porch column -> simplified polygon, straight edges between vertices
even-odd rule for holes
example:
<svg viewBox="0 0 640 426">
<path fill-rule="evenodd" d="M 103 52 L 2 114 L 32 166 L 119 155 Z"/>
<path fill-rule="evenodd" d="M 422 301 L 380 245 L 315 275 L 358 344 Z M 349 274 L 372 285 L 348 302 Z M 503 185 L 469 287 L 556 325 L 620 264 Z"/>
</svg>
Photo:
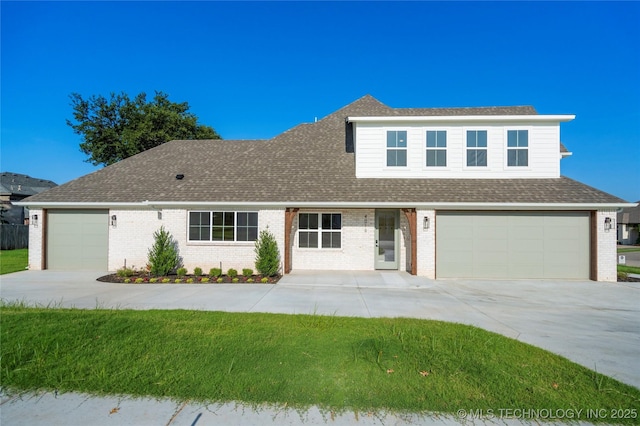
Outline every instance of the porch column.
<svg viewBox="0 0 640 426">
<path fill-rule="evenodd" d="M 410 209 L 402 209 L 402 210 L 406 217 L 409 224 L 409 228 L 411 241 L 411 275 L 417 275 L 417 215 L 415 207 Z"/>
<path fill-rule="evenodd" d="M 298 208 L 286 208 L 285 213 L 284 246 L 284 273 L 286 274 L 290 273 L 291 269 L 291 233 L 293 222 L 295 216 L 299 210 Z"/>
</svg>

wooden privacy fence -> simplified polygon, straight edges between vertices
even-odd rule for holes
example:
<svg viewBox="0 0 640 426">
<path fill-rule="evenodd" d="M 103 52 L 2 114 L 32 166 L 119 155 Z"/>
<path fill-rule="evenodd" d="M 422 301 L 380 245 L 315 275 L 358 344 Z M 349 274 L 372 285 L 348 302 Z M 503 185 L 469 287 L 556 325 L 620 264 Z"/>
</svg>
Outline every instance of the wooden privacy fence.
<svg viewBox="0 0 640 426">
<path fill-rule="evenodd" d="M 0 250 L 9 250 L 27 248 L 28 246 L 28 225 L 0 224 Z"/>
</svg>

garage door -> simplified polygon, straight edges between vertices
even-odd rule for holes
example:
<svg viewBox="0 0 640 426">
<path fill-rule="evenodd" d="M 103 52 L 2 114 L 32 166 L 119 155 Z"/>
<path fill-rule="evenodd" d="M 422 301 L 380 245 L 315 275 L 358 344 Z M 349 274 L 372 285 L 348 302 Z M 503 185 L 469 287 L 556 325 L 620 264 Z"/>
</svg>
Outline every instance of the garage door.
<svg viewBox="0 0 640 426">
<path fill-rule="evenodd" d="M 47 215 L 47 268 L 65 270 L 107 270 L 108 266 L 108 210 L 66 210 L 54 211 L 50 210 Z"/>
<path fill-rule="evenodd" d="M 436 273 L 438 278 L 524 278 L 545 279 L 549 278 L 574 279 L 590 279 L 590 221 L 588 212 L 437 212 L 436 221 Z"/>
</svg>

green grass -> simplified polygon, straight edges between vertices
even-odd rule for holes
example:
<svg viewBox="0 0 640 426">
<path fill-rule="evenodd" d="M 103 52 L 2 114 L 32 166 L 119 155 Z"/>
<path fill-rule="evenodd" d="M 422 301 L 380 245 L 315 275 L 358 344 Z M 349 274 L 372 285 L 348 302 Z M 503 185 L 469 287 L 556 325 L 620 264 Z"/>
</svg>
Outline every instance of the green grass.
<svg viewBox="0 0 640 426">
<path fill-rule="evenodd" d="M 15 304 L 1 307 L 1 379 L 2 387 L 21 390 L 41 389 L 173 398 L 184 400 L 281 404 L 302 408 L 314 405 L 333 410 L 382 410 L 418 412 L 430 411 L 454 413 L 461 408 L 487 409 L 522 408 L 568 409 L 634 409 L 640 412 L 640 391 L 538 348 L 470 326 L 414 319 L 372 319 L 309 315 L 291 315 L 177 311 L 85 310 L 35 308 Z"/>
<path fill-rule="evenodd" d="M 636 274 L 640 274 L 640 267 L 629 266 L 625 265 L 617 265 L 617 271 L 620 272 L 631 273 Z"/>
<path fill-rule="evenodd" d="M 19 249 L 15 250 L 0 250 L 0 274 L 5 274 L 25 270 L 28 264 L 28 249 Z"/>
<path fill-rule="evenodd" d="M 635 247 L 631 248 L 625 248 L 617 249 L 617 252 L 620 253 L 636 252 L 640 251 L 640 247 Z"/>
</svg>

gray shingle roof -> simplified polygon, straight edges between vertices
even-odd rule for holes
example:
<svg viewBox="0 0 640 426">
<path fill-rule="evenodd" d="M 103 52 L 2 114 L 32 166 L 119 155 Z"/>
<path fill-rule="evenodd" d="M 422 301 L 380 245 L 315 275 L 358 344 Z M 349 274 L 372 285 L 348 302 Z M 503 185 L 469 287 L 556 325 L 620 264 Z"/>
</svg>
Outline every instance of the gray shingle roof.
<svg viewBox="0 0 640 426">
<path fill-rule="evenodd" d="M 356 179 L 355 174 L 355 157 L 345 149 L 345 117 L 350 116 L 373 116 L 407 114 L 407 109 L 392 109 L 368 95 L 314 123 L 299 125 L 269 140 L 200 140 L 172 141 L 28 199 L 29 203 L 48 202 L 116 203 L 153 201 L 176 202 L 260 202 L 289 203 L 292 208 L 297 203 L 349 202 L 360 203 L 448 203 L 452 202 L 479 203 L 585 203 L 596 204 L 625 203 L 621 199 L 567 178 L 543 179 Z M 522 114 L 536 113 L 531 107 L 488 108 L 495 113 Z M 456 108 L 459 114 L 487 114 L 487 108 Z M 176 174 L 184 174 L 182 181 L 175 178 Z M 426 110 L 410 109 L 415 112 L 422 114 Z M 447 114 L 452 114 L 453 109 L 447 108 Z"/>
<path fill-rule="evenodd" d="M 2 172 L 0 175 L 0 193 L 5 194 L 11 194 L 25 196 L 33 195 L 41 192 L 58 185 L 49 180 L 34 178 L 23 174 L 8 172 Z"/>
</svg>

